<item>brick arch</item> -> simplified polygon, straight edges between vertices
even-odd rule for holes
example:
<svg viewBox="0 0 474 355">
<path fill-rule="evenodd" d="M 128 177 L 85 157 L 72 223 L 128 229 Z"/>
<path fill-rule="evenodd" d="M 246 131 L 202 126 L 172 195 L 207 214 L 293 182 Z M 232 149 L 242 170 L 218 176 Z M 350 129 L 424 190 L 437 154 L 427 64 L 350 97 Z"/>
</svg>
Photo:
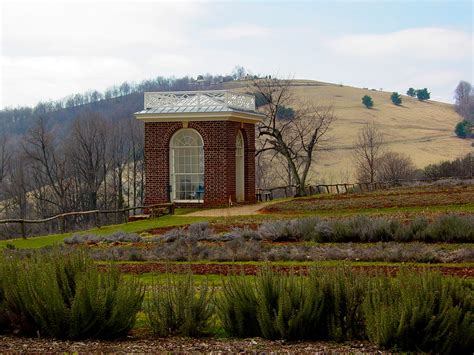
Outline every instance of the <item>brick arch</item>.
<svg viewBox="0 0 474 355">
<path fill-rule="evenodd" d="M 161 141 L 160 140 L 161 145 L 161 148 L 165 149 L 169 149 L 170 141 L 173 135 L 178 131 L 183 128 L 182 125 L 177 123 L 178 124 L 176 124 L 169 126 L 163 135 Z"/>
<path fill-rule="evenodd" d="M 195 129 L 201 136 L 203 140 L 204 146 L 204 151 L 206 148 L 209 144 L 210 138 L 209 138 L 207 130 L 200 126 L 198 122 L 189 122 L 188 128 Z M 205 150 L 204 153 L 205 155 Z"/>
</svg>

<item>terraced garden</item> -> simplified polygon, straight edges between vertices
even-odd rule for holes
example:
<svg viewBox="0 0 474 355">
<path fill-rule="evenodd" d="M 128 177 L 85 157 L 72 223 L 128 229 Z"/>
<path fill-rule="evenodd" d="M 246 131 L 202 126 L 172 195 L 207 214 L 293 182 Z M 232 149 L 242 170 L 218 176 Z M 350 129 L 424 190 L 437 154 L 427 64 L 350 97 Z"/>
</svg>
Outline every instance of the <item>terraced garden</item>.
<svg viewBox="0 0 474 355">
<path fill-rule="evenodd" d="M 474 292 L 474 185 L 456 185 L 396 189 L 363 194 L 325 195 L 276 201 L 257 214 L 227 217 L 189 217 L 187 213 L 91 230 L 79 233 L 0 241 L 4 254 L 2 264 L 8 265 L 7 260 L 15 260 L 19 263 L 53 253 L 64 255 L 83 251 L 100 275 L 118 272 L 123 280 L 143 287 L 144 301 L 126 327 L 117 333 L 120 339 L 127 334 L 126 347 L 150 351 L 152 344 L 158 349 L 185 349 L 190 350 L 209 349 L 208 344 L 214 344 L 215 348 L 235 351 L 239 349 L 284 350 L 295 340 L 305 340 L 294 348 L 309 351 L 328 349 L 346 351 L 392 349 L 455 353 L 472 352 L 474 328 L 473 302 Z M 370 303 L 373 289 L 392 289 L 398 283 L 412 283 L 412 288 L 421 290 L 419 294 L 395 294 L 387 304 Z M 412 338 L 413 330 L 406 328 L 392 336 L 380 333 L 374 324 L 384 323 L 387 329 L 401 322 L 418 322 L 417 345 Z M 442 303 L 423 304 L 425 314 L 433 314 L 435 324 L 409 308 L 437 291 L 443 293 Z M 194 299 L 196 303 L 194 309 L 204 313 L 180 315 L 189 328 L 165 322 L 178 316 L 176 312 Z M 339 323 L 334 319 L 342 309 L 355 311 L 358 315 L 351 323 Z M 105 336 L 72 336 L 48 333 L 39 322 L 35 327 L 41 328 L 40 335 L 66 338 L 97 339 Z M 98 351 L 113 349 L 113 343 L 91 340 L 83 343 Z M 0 344 L 0 351 L 12 350 L 8 344 L 22 344 L 20 339 L 6 334 Z M 57 349 L 66 351 L 86 349 L 71 341 L 55 342 Z M 265 304 L 280 316 L 276 317 L 251 319 L 247 311 L 263 315 Z M 238 323 L 256 322 L 259 326 L 252 334 L 240 333 Z M 370 315 L 389 304 L 395 309 L 392 315 L 375 319 Z M 312 333 L 297 332 L 296 320 L 316 325 Z M 225 308 L 223 304 L 228 290 L 231 300 L 241 300 L 239 308 Z M 15 323 L 6 326 L 4 333 L 29 333 Z M 24 344 L 35 344 L 42 350 L 48 341 L 24 339 Z M 447 332 L 464 341 L 457 345 L 441 335 Z M 400 319 L 396 316 L 405 305 L 409 310 L 409 319 Z M 329 304 L 338 299 L 337 308 L 318 308 L 318 301 Z M 308 294 L 300 288 L 307 289 L 311 283 L 321 285 Z M 201 339 L 189 341 L 175 336 L 200 336 Z M 101 297 L 99 292 L 73 297 Z M 0 276 L 0 299 L 9 294 L 8 287 L 2 293 Z M 204 323 L 190 322 L 197 317 L 207 319 Z M 265 293 L 269 286 L 276 298 Z M 214 305 L 211 311 L 202 305 L 208 303 Z M 354 301 L 367 308 L 354 308 Z M 337 324 L 334 328 L 325 328 L 324 324 Z M 362 333 L 353 333 L 350 329 L 363 329 Z M 237 293 L 237 289 L 250 292 L 245 295 Z M 151 299 L 155 300 L 154 311 L 150 307 Z M 163 313 L 165 309 L 174 309 L 171 314 Z M 298 299 L 291 296 L 303 292 Z M 96 286 L 99 291 L 102 286 L 100 281 Z M 77 321 L 82 322 L 79 311 Z M 255 304 L 250 301 L 256 295 Z"/>
</svg>

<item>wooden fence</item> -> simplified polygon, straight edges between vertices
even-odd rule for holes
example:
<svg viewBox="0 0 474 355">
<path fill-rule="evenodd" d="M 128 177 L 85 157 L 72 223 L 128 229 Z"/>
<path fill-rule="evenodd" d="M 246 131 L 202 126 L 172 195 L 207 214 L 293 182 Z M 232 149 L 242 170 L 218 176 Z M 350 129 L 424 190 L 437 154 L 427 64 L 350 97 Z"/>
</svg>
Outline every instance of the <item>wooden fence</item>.
<svg viewBox="0 0 474 355">
<path fill-rule="evenodd" d="M 128 223 L 129 212 L 138 210 L 147 211 L 151 218 L 166 214 L 173 215 L 175 211 L 175 205 L 172 203 L 168 203 L 164 204 L 157 204 L 146 206 L 139 206 L 113 210 L 101 210 L 79 211 L 63 213 L 48 218 L 32 220 L 28 219 L 8 219 L 0 220 L 0 225 L 19 224 L 21 228 L 21 236 L 26 239 L 27 235 L 27 231 L 26 226 L 30 224 L 43 224 L 55 222 L 58 224 L 60 233 L 68 232 L 68 225 L 76 225 L 82 221 L 87 220 L 94 223 L 95 226 L 99 228 L 104 225 L 109 224 L 110 220 L 101 216 L 115 215 L 116 217 L 111 223 Z"/>
<path fill-rule="evenodd" d="M 378 182 L 350 183 L 328 184 L 306 185 L 305 190 L 307 195 L 324 194 L 335 194 L 360 193 L 386 189 L 396 187 L 408 186 L 418 184 L 425 184 L 443 181 L 472 180 L 474 181 L 474 176 L 462 176 L 460 177 L 432 178 L 420 179 L 402 180 L 384 181 Z M 269 188 L 263 188 L 257 189 L 257 194 L 260 194 L 260 199 L 265 200 L 266 195 L 269 199 L 285 197 L 292 197 L 296 195 L 299 185 L 288 185 Z"/>
</svg>

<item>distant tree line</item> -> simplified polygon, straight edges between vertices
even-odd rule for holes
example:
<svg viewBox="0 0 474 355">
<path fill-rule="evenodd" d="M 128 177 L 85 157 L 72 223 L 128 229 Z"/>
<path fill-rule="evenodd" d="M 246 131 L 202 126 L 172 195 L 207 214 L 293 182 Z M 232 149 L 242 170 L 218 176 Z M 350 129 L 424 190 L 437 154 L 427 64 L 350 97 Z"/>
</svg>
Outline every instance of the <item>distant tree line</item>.
<svg viewBox="0 0 474 355">
<path fill-rule="evenodd" d="M 102 92 L 95 90 L 70 95 L 62 99 L 40 102 L 34 107 L 24 106 L 0 110 L 0 122 L 1 132 L 11 134 L 23 134 L 28 130 L 32 122 L 38 117 L 48 118 L 48 124 L 52 126 L 59 124 L 63 125 L 70 122 L 78 115 L 85 111 L 96 111 L 111 119 L 118 117 L 128 117 L 133 113 L 143 108 L 143 92 L 150 91 L 170 91 L 220 89 L 223 82 L 235 80 L 233 75 L 217 75 L 205 74 L 196 79 L 186 76 L 181 78 L 167 77 L 159 77 L 137 83 L 124 82 L 119 85 L 115 85 Z"/>
<path fill-rule="evenodd" d="M 444 161 L 440 163 L 436 164 L 431 164 L 423 169 L 423 176 L 430 178 L 455 177 L 467 177 L 469 176 L 474 177 L 474 155 L 470 153 L 462 157 L 458 158 L 451 161 Z"/>
</svg>

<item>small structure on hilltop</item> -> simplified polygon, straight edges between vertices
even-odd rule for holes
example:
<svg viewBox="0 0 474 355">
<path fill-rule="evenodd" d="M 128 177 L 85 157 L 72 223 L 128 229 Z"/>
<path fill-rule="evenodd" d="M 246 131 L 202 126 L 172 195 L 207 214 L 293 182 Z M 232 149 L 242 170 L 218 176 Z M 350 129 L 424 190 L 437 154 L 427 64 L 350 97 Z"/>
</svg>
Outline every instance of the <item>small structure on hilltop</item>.
<svg viewBox="0 0 474 355">
<path fill-rule="evenodd" d="M 145 92 L 144 97 L 144 110 L 134 114 L 136 118 L 144 122 L 145 128 L 145 199 L 146 205 L 168 202 L 173 202 L 180 206 L 226 206 L 230 201 L 245 202 L 255 202 L 255 125 L 263 117 L 255 111 L 255 96 L 225 91 L 196 91 L 194 92 Z"/>
</svg>

